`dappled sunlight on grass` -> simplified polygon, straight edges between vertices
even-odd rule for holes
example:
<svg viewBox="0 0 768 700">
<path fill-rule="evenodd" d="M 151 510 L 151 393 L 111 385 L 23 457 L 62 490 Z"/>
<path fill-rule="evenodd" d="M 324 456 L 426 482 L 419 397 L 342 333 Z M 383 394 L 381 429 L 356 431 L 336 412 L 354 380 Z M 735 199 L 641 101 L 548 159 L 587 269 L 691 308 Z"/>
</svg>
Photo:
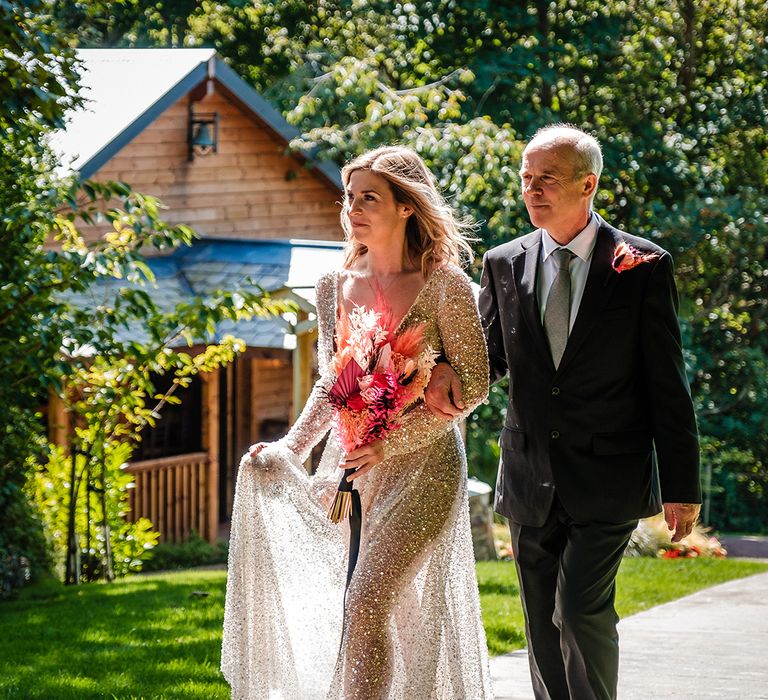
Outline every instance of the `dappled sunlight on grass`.
<svg viewBox="0 0 768 700">
<path fill-rule="evenodd" d="M 0 698 L 39 698 L 69 700 L 101 697 L 126 699 L 132 697 L 163 698 L 228 698 L 228 687 L 218 671 L 226 572 L 202 571 L 152 577 L 133 577 L 111 585 L 97 584 L 74 589 L 47 583 L 22 592 L 18 600 L 2 604 L 4 634 L 0 645 Z M 197 591 L 207 592 L 208 596 L 192 595 Z"/>
</svg>

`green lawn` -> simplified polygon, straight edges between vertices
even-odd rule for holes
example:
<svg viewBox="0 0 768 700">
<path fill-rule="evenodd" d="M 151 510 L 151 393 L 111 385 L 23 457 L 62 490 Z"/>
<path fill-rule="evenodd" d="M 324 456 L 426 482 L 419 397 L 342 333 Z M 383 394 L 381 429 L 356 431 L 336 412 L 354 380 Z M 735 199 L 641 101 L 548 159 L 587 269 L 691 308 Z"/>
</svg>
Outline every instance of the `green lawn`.
<svg viewBox="0 0 768 700">
<path fill-rule="evenodd" d="M 0 603 L 0 699 L 85 700 L 98 697 L 113 700 L 192 698 L 207 700 L 229 697 L 228 687 L 218 672 L 225 578 L 224 571 L 190 571 L 178 573 L 131 578 L 109 585 L 97 584 L 68 589 L 56 583 L 39 584 L 24 590 L 16 601 Z M 618 611 L 626 615 L 730 579 L 768 570 L 768 564 L 733 560 L 674 560 L 626 559 L 619 574 Z M 486 629 L 491 652 L 496 654 L 524 646 L 523 627 L 514 566 L 504 561 L 477 564 Z"/>
</svg>

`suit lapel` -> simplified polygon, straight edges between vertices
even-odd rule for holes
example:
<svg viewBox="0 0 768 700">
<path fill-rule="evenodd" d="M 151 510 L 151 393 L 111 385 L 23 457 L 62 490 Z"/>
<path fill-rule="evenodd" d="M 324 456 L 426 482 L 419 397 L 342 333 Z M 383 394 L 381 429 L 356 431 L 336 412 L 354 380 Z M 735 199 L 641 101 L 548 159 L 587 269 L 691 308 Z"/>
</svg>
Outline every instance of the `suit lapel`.
<svg viewBox="0 0 768 700">
<path fill-rule="evenodd" d="M 566 369 L 584 341 L 588 337 L 600 311 L 608 301 L 618 278 L 611 266 L 614 251 L 621 238 L 617 232 L 606 224 L 603 220 L 599 219 L 599 227 L 584 291 L 576 318 L 558 369 L 558 373 Z"/>
<path fill-rule="evenodd" d="M 514 278 L 517 290 L 518 301 L 523 315 L 536 345 L 535 355 L 543 358 L 553 368 L 549 347 L 540 318 L 539 306 L 537 296 L 537 274 L 541 243 L 539 229 L 528 240 L 521 242 L 525 252 L 517 256 L 513 261 Z"/>
</svg>

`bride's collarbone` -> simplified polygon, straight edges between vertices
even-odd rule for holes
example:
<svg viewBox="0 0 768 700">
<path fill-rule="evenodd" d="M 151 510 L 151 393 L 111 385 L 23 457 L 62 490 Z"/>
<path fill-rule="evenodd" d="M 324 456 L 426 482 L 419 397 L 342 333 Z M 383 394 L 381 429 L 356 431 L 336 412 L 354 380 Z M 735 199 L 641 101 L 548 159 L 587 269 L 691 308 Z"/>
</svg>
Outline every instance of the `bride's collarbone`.
<svg viewBox="0 0 768 700">
<path fill-rule="evenodd" d="M 419 271 L 410 271 L 398 273 L 394 275 L 375 277 L 362 272 L 350 270 L 341 273 L 341 280 L 340 287 L 341 297 L 340 302 L 348 314 L 357 306 L 369 308 L 377 308 L 380 294 L 396 318 L 401 318 L 406 315 L 413 306 L 426 283 Z"/>
</svg>

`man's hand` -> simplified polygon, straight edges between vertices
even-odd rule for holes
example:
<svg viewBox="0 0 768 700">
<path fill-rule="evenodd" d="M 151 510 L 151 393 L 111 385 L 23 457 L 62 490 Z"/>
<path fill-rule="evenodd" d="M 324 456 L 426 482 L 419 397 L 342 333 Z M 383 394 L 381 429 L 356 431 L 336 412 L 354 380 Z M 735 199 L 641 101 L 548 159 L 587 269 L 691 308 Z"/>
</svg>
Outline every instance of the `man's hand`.
<svg viewBox="0 0 768 700">
<path fill-rule="evenodd" d="M 375 440 L 367 444 L 352 451 L 347 454 L 345 460 L 340 466 L 343 469 L 356 468 L 355 472 L 347 477 L 347 481 L 351 481 L 363 475 L 376 465 L 383 461 L 383 445 L 381 440 Z"/>
<path fill-rule="evenodd" d="M 434 415 L 449 420 L 458 416 L 465 407 L 463 399 L 460 379 L 449 363 L 440 362 L 433 369 L 428 386 L 425 391 L 425 404 Z"/>
<path fill-rule="evenodd" d="M 676 503 L 664 503 L 663 508 L 665 520 L 669 529 L 673 531 L 672 542 L 679 542 L 691 533 L 698 518 L 701 506 L 698 504 Z"/>
</svg>

